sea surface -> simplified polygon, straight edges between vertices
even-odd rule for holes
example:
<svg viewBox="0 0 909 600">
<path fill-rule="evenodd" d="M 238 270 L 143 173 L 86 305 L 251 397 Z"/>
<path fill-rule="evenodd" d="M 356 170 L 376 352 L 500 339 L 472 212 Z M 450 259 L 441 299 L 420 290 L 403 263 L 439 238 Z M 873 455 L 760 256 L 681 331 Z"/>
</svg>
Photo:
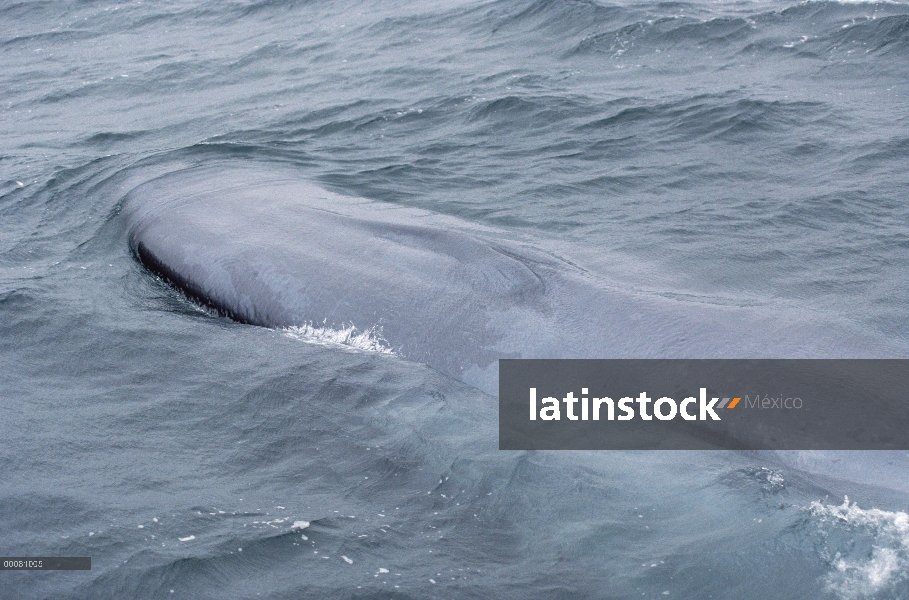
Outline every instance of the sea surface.
<svg viewBox="0 0 909 600">
<path fill-rule="evenodd" d="M 909 9 L 905 2 L 491 0 L 487 1 L 0 1 L 0 554 L 7 556 L 92 556 L 92 571 L 0 572 L 0 599 L 190 598 L 454 598 L 909 599 L 909 473 L 906 453 L 499 452 L 496 398 L 395 354 L 363 330 L 273 329 L 241 324 L 206 311 L 145 269 L 130 251 L 120 206 L 129 188 L 175 165 L 279 166 L 334 192 L 420 209 L 512 233 L 577 258 L 621 289 L 689 304 L 744 307 L 762 314 L 796 313 L 885 342 L 894 357 L 909 358 Z"/>
</svg>

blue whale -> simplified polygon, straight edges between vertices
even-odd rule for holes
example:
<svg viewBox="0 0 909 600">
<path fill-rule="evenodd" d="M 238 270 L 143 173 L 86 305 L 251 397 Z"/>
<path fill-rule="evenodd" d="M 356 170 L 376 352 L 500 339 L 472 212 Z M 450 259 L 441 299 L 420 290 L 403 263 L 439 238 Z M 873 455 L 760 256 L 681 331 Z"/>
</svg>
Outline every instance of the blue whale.
<svg viewBox="0 0 909 600">
<path fill-rule="evenodd" d="M 867 357 L 895 355 L 885 342 L 802 310 L 681 300 L 630 290 L 572 259 L 572 248 L 557 241 L 538 242 L 523 234 L 484 226 L 416 208 L 333 193 L 305 180 L 291 169 L 218 165 L 178 169 L 139 184 L 127 194 L 121 206 L 133 252 L 144 265 L 200 303 L 240 322 L 274 328 L 317 324 L 322 327 L 381 331 L 381 335 L 398 356 L 425 364 L 492 394 L 497 392 L 497 360 L 501 358 L 658 358 Z"/>
</svg>

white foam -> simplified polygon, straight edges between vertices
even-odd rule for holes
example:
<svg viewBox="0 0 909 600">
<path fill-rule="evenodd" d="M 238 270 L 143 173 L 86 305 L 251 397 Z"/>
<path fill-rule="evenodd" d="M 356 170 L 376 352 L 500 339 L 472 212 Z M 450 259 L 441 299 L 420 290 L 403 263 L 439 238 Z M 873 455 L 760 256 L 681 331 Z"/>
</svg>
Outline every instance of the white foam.
<svg viewBox="0 0 909 600">
<path fill-rule="evenodd" d="M 842 505 L 836 506 L 813 502 L 809 508 L 812 515 L 818 518 L 828 534 L 835 529 L 846 530 L 851 540 L 864 537 L 870 539 L 871 552 L 856 552 L 857 556 L 848 556 L 849 548 L 845 547 L 829 558 L 834 569 L 826 578 L 827 589 L 847 600 L 867 597 L 892 588 L 906 578 L 909 571 L 909 515 L 905 512 L 892 512 L 874 508 L 866 510 L 860 508 L 846 497 Z"/>
<path fill-rule="evenodd" d="M 191 536 L 180 538 L 177 539 L 182 542 L 190 541 L 195 539 L 195 536 L 193 535 L 189 535 Z"/>
<path fill-rule="evenodd" d="M 300 326 L 293 326 L 282 329 L 289 336 L 306 342 L 335 347 L 347 347 L 369 352 L 384 354 L 395 354 L 382 336 L 380 328 L 374 327 L 364 331 L 360 331 L 352 324 L 341 329 L 336 329 L 326 326 L 315 326 L 310 323 Z"/>
<path fill-rule="evenodd" d="M 292 526 L 290 530 L 301 530 L 309 527 L 310 523 L 307 521 L 295 521 Z"/>
</svg>

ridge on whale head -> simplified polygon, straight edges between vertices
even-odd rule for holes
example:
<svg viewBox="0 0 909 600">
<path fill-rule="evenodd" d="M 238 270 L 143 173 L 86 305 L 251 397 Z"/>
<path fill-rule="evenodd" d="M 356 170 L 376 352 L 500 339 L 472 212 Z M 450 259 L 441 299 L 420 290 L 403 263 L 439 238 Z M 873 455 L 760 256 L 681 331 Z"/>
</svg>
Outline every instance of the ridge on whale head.
<svg viewBox="0 0 909 600">
<path fill-rule="evenodd" d="M 121 204 L 132 250 L 144 265 L 197 301 L 241 322 L 270 328 L 316 323 L 331 327 L 381 328 L 382 336 L 401 358 L 422 362 L 490 393 L 496 392 L 498 358 L 704 358 L 871 357 L 892 354 L 882 342 L 807 316 L 764 307 L 725 306 L 681 301 L 622 289 L 600 276 L 519 239 L 515 234 L 410 207 L 335 194 L 299 178 L 290 170 L 219 166 L 183 169 L 159 176 L 132 189 Z"/>
</svg>

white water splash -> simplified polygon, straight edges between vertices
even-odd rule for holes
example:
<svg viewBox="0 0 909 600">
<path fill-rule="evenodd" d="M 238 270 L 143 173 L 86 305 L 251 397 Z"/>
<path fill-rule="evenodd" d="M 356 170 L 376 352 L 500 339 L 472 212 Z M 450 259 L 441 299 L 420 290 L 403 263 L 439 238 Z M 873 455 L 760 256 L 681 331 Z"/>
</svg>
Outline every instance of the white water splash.
<svg viewBox="0 0 909 600">
<path fill-rule="evenodd" d="M 310 323 L 299 326 L 286 327 L 282 330 L 289 336 L 306 342 L 335 347 L 342 346 L 364 351 L 385 354 L 395 354 L 382 336 L 380 328 L 374 327 L 364 331 L 360 331 L 352 324 L 341 329 L 336 329 L 326 326 L 315 326 Z"/>
<path fill-rule="evenodd" d="M 846 542 L 832 556 L 828 556 L 834 570 L 825 578 L 828 589 L 840 597 L 848 600 L 871 597 L 880 592 L 893 590 L 896 586 L 906 582 L 909 571 L 909 515 L 905 512 L 892 512 L 874 508 L 866 510 L 860 508 L 846 497 L 843 504 L 838 506 L 826 505 L 816 501 L 810 505 L 809 510 L 814 517 L 818 518 L 827 538 L 842 538 Z"/>
</svg>

